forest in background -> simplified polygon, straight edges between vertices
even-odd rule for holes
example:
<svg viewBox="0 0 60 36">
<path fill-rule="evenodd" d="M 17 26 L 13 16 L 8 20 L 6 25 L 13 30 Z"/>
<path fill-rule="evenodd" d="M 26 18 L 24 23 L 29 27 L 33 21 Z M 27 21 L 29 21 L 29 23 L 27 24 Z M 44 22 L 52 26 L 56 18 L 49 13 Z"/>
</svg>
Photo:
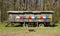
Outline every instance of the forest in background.
<svg viewBox="0 0 60 36">
<path fill-rule="evenodd" d="M 60 0 L 0 0 L 0 12 L 1 22 L 3 22 L 7 20 L 8 16 L 7 11 L 56 11 L 54 13 L 54 17 L 55 21 L 54 19 L 55 22 L 60 22 Z"/>
</svg>

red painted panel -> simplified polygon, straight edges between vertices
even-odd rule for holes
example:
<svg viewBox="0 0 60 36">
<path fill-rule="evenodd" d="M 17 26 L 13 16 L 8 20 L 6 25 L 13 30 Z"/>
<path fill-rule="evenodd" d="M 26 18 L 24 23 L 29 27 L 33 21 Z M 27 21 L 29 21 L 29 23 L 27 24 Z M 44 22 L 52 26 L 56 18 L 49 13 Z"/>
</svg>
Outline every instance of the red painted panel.
<svg viewBox="0 0 60 36">
<path fill-rule="evenodd" d="M 43 19 L 43 16 L 40 16 L 40 19 Z"/>
<path fill-rule="evenodd" d="M 20 19 L 23 19 L 23 16 L 20 16 Z"/>
<path fill-rule="evenodd" d="M 29 16 L 29 19 L 32 19 L 32 16 Z"/>
</svg>

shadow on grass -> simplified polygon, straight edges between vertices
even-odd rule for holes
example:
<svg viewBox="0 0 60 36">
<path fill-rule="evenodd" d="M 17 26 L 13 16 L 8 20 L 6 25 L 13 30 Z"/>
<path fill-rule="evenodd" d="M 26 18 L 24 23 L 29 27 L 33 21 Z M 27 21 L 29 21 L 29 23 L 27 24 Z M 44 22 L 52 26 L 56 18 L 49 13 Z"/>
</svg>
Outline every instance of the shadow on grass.
<svg viewBox="0 0 60 36">
<path fill-rule="evenodd" d="M 60 24 L 55 24 L 51 25 L 44 25 L 44 27 L 56 27 L 60 26 Z M 14 25 L 16 24 L 12 25 L 14 26 L 10 26 L 11 27 L 23 27 L 23 24 Z M 36 27 L 38 26 L 34 24 L 34 26 L 27 26 L 30 27 Z M 8 27 L 10 27 L 8 26 L 6 26 Z M 24 25 L 24 27 L 25 27 L 25 26 Z"/>
<path fill-rule="evenodd" d="M 46 25 L 45 27 L 57 27 L 59 25 L 54 25 L 56 24 L 52 25 L 47 25 L 49 26 Z"/>
<path fill-rule="evenodd" d="M 52 25 L 46 25 L 43 27 L 56 27 L 60 25 L 54 25 L 56 24 Z M 24 27 L 21 25 L 13 25 L 15 26 L 11 26 L 14 27 Z M 34 26 L 32 27 L 36 27 L 38 26 Z M 27 26 L 30 27 L 32 26 Z"/>
</svg>

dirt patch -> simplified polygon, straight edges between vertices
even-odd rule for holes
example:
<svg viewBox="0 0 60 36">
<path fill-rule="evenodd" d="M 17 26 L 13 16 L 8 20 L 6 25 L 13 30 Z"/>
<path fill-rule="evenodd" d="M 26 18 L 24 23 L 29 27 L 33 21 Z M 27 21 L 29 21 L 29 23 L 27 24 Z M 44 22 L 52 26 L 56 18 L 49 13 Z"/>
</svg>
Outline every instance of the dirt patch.
<svg viewBox="0 0 60 36">
<path fill-rule="evenodd" d="M 60 36 L 60 31 L 51 31 L 43 32 L 45 31 L 35 32 L 28 32 L 30 31 L 25 32 L 21 31 L 15 32 L 3 31 L 1 31 L 0 34 L 0 36 Z"/>
</svg>

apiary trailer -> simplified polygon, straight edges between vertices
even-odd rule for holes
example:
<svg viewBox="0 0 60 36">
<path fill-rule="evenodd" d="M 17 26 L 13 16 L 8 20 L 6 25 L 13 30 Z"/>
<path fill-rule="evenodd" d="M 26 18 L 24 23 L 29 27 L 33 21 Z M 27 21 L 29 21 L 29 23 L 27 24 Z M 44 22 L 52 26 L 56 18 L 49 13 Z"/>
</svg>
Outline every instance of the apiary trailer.
<svg viewBox="0 0 60 36">
<path fill-rule="evenodd" d="M 28 26 L 29 24 L 32 25 L 30 24 L 34 25 L 33 24 L 37 26 L 42 26 L 40 25 L 44 26 L 42 25 L 48 25 L 46 26 L 50 25 L 50 23 L 54 22 L 53 17 L 53 15 L 54 11 L 8 11 L 8 24 L 7 25 L 11 24 L 12 26 L 12 23 L 19 23 L 23 26 Z"/>
</svg>

